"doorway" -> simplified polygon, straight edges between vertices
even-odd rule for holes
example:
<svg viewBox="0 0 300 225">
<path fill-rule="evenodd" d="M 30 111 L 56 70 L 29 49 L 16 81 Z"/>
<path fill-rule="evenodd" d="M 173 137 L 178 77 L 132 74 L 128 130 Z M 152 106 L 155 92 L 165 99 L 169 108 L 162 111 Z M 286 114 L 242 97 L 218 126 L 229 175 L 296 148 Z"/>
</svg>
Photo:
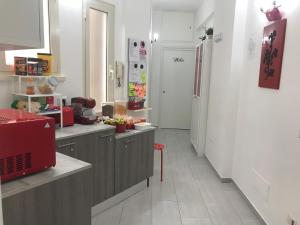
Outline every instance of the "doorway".
<svg viewBox="0 0 300 225">
<path fill-rule="evenodd" d="M 191 129 L 192 100 L 193 92 L 194 75 L 195 61 L 195 49 L 177 49 L 167 48 L 162 50 L 162 54 L 163 58 L 162 63 L 162 78 L 161 95 L 160 126 L 161 128 L 176 129 Z"/>
<path fill-rule="evenodd" d="M 85 40 L 86 44 L 85 53 L 86 76 L 85 83 L 86 96 L 96 100 L 96 111 L 100 112 L 102 107 L 102 103 L 114 100 L 114 64 L 115 60 L 114 51 L 114 6 L 109 4 L 94 0 L 92 0 L 87 2 L 86 9 L 86 19 L 85 23 L 86 27 L 86 33 Z"/>
</svg>

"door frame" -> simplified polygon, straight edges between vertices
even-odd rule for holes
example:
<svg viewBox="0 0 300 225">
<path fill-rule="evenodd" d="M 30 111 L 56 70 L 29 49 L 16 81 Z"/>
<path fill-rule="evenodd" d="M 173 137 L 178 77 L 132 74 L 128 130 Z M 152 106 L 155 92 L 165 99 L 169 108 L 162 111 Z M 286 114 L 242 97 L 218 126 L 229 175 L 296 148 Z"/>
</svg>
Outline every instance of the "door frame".
<svg viewBox="0 0 300 225">
<path fill-rule="evenodd" d="M 182 51 L 195 51 L 195 47 L 179 47 L 165 46 L 160 49 L 160 54 L 161 58 L 160 63 L 160 77 L 159 81 L 160 84 L 159 89 L 160 93 L 159 102 L 159 111 L 158 109 L 159 114 L 158 123 L 158 127 L 161 128 L 162 112 L 162 101 L 163 83 L 163 72 L 164 66 L 163 68 L 164 62 L 164 57 L 165 51 L 169 50 Z M 192 95 L 191 98 L 193 97 Z"/>
<path fill-rule="evenodd" d="M 114 86 L 115 64 L 115 5 L 99 0 L 84 0 L 83 3 L 83 54 L 84 58 L 83 58 L 84 90 L 85 96 L 89 98 L 89 91 L 90 93 L 89 87 L 90 79 L 89 72 L 90 74 L 88 63 L 89 65 L 89 48 L 87 47 L 89 44 L 88 39 L 89 41 L 89 35 L 87 32 L 89 29 L 89 25 L 87 22 L 89 18 L 88 9 L 91 8 L 108 14 L 107 21 L 107 45 L 110 50 L 107 49 L 107 75 L 106 73 L 107 81 L 107 91 L 106 89 L 107 97 L 107 101 L 114 101 L 114 90 L 115 84 Z M 112 25 L 113 29 L 109 29 Z"/>
</svg>

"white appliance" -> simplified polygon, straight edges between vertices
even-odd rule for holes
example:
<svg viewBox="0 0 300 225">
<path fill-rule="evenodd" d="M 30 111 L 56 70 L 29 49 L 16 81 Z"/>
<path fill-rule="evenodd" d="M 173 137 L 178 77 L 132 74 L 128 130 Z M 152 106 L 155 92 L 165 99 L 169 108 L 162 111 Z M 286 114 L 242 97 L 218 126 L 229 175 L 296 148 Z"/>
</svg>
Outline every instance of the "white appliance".
<svg viewBox="0 0 300 225">
<path fill-rule="evenodd" d="M 191 142 L 198 155 L 198 156 L 202 156 L 205 152 L 206 137 L 207 129 L 208 107 L 209 95 L 211 68 L 211 63 L 213 40 L 207 39 L 197 46 L 196 55 L 195 60 L 196 58 L 194 89 L 194 94 L 192 102 L 192 111 Z"/>
</svg>

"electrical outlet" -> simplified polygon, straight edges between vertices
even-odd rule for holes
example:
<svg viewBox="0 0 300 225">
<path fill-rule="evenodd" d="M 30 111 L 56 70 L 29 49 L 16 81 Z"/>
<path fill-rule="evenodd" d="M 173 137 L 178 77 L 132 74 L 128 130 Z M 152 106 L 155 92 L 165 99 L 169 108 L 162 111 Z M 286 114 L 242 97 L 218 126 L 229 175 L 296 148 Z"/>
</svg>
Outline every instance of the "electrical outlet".
<svg viewBox="0 0 300 225">
<path fill-rule="evenodd" d="M 287 219 L 288 223 L 288 225 L 298 225 L 298 224 L 295 218 L 291 215 L 289 215 Z"/>
</svg>

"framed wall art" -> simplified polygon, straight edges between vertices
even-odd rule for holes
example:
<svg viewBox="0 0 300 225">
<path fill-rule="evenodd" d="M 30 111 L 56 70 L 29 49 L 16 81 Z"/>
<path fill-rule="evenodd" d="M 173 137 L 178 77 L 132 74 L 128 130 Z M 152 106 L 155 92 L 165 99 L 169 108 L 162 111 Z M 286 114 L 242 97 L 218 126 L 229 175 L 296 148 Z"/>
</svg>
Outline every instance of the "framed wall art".
<svg viewBox="0 0 300 225">
<path fill-rule="evenodd" d="M 276 21 L 269 25 L 264 28 L 264 32 L 262 44 L 262 51 L 260 69 L 259 83 L 259 87 L 273 89 L 280 89 L 280 84 L 282 65 L 284 49 L 287 20 L 284 19 Z"/>
</svg>

